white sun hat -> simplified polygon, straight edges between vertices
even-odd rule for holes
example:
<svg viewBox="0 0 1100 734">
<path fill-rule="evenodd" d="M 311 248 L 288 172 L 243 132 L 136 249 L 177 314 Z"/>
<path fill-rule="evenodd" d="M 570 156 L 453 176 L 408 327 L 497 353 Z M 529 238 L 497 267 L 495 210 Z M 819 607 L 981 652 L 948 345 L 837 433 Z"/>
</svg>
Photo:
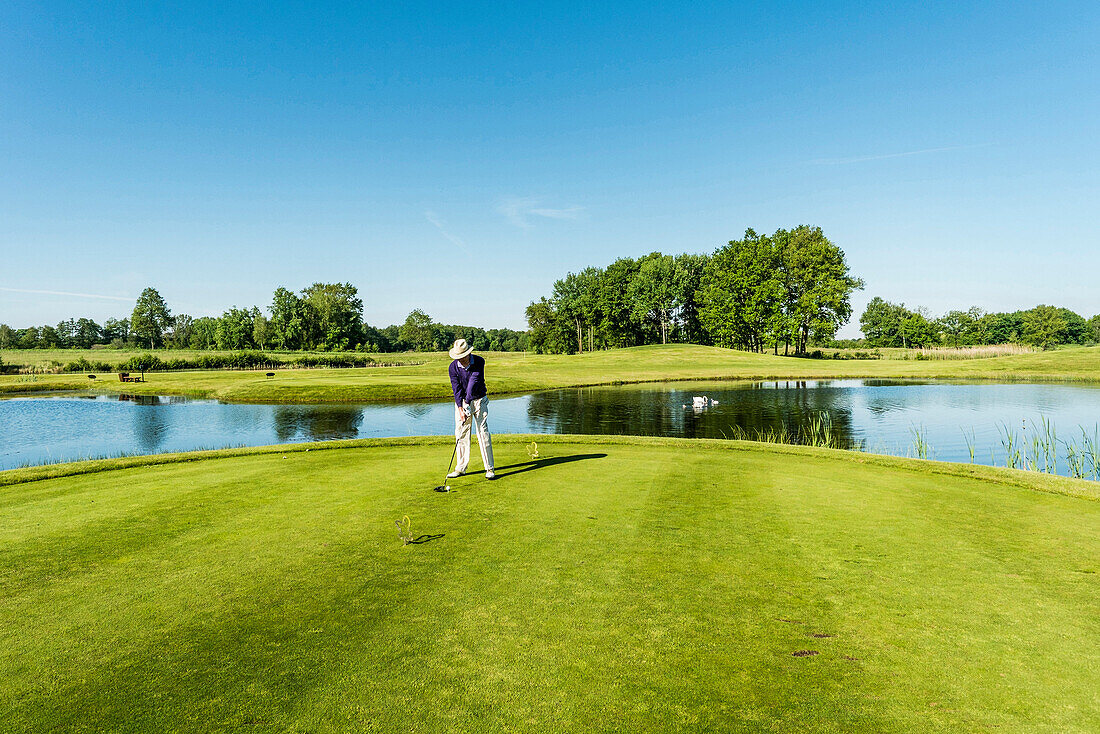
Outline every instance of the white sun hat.
<svg viewBox="0 0 1100 734">
<path fill-rule="evenodd" d="M 462 359 L 472 353 L 473 348 L 469 346 L 466 340 L 462 338 L 458 338 L 454 343 L 452 347 L 449 351 L 449 356 L 454 360 Z"/>
</svg>

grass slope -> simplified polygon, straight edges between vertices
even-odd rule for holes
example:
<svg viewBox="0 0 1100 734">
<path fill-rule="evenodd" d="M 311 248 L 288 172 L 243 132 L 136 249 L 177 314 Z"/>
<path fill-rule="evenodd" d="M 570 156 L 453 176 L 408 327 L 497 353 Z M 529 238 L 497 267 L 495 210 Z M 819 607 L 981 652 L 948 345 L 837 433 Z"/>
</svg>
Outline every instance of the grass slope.
<svg viewBox="0 0 1100 734">
<path fill-rule="evenodd" d="M 540 437 L 541 460 L 530 462 L 519 437 L 497 440 L 500 481 L 463 477 L 450 495 L 432 492 L 449 452 L 444 440 L 385 440 L 163 457 L 152 467 L 131 459 L 0 473 L 0 645 L 0 704 L 7 731 L 491 731 L 820 731 L 824 732 L 999 731 L 1093 732 L 1100 729 L 1100 618 L 1100 501 L 1085 483 L 1043 476 L 1037 493 L 1024 473 L 743 443 L 612 438 Z M 393 522 L 406 514 L 424 542 L 402 547 Z"/>
<path fill-rule="evenodd" d="M 572 355 L 486 354 L 489 387 L 495 394 L 584 385 L 702 379 L 926 378 L 1055 381 L 1100 381 L 1100 347 L 1070 348 L 1047 352 L 993 358 L 949 361 L 851 360 L 847 361 L 796 359 L 692 345 L 657 345 Z M 445 354 L 415 355 L 421 365 L 352 369 L 280 370 L 275 378 L 266 378 L 263 371 L 200 371 L 149 374 L 149 382 L 137 385 L 118 383 L 116 375 L 108 374 L 93 382 L 84 375 L 0 376 L 0 395 L 49 391 L 88 389 L 135 394 L 175 394 L 243 402 L 291 403 L 296 402 L 351 402 L 445 398 L 449 396 Z"/>
</svg>

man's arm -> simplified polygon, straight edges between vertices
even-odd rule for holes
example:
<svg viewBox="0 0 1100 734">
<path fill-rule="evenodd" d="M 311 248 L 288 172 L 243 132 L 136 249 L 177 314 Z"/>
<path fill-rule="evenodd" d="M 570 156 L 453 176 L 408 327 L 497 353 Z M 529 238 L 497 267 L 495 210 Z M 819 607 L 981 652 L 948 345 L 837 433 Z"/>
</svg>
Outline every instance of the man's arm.
<svg viewBox="0 0 1100 734">
<path fill-rule="evenodd" d="M 452 391 L 454 395 L 456 406 L 461 407 L 464 395 L 468 390 L 467 386 L 461 385 L 454 361 L 449 368 L 449 375 L 452 386 Z"/>
<path fill-rule="evenodd" d="M 477 382 L 482 376 L 483 365 L 475 364 L 471 359 L 468 378 L 465 388 L 465 398 L 468 403 L 472 403 L 475 398 L 473 396 L 474 388 Z"/>
</svg>

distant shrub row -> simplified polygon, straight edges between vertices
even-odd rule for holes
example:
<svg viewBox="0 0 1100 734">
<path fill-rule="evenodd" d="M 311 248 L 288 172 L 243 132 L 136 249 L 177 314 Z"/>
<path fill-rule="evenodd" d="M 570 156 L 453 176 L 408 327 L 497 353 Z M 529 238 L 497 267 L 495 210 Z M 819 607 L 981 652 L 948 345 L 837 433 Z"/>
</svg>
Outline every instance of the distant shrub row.
<svg viewBox="0 0 1100 734">
<path fill-rule="evenodd" d="M 852 352 L 845 352 L 837 351 L 830 354 L 819 349 L 808 353 L 795 355 L 801 357 L 813 359 L 857 360 L 861 360 L 882 359 L 882 355 L 879 351 L 871 352 L 858 351 Z M 919 354 L 914 358 L 919 359 L 927 359 Z"/>
<path fill-rule="evenodd" d="M 284 360 L 255 350 L 227 355 L 205 355 L 190 359 L 176 358 L 164 360 L 154 354 L 143 354 L 116 365 L 101 361 L 90 361 L 82 357 L 63 366 L 62 372 L 109 372 L 170 371 L 212 369 L 242 369 L 308 368 L 325 367 L 339 368 L 389 366 L 368 356 L 352 354 L 308 355 Z"/>
</svg>

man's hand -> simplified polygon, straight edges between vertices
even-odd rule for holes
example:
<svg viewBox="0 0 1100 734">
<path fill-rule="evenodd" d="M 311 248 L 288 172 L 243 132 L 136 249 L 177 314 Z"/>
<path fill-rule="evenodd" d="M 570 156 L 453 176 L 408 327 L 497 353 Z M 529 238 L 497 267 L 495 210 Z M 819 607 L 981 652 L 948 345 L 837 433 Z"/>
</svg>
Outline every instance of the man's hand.
<svg viewBox="0 0 1100 734">
<path fill-rule="evenodd" d="M 463 422 L 469 422 L 471 418 L 471 412 L 466 408 L 462 408 Z"/>
</svg>

